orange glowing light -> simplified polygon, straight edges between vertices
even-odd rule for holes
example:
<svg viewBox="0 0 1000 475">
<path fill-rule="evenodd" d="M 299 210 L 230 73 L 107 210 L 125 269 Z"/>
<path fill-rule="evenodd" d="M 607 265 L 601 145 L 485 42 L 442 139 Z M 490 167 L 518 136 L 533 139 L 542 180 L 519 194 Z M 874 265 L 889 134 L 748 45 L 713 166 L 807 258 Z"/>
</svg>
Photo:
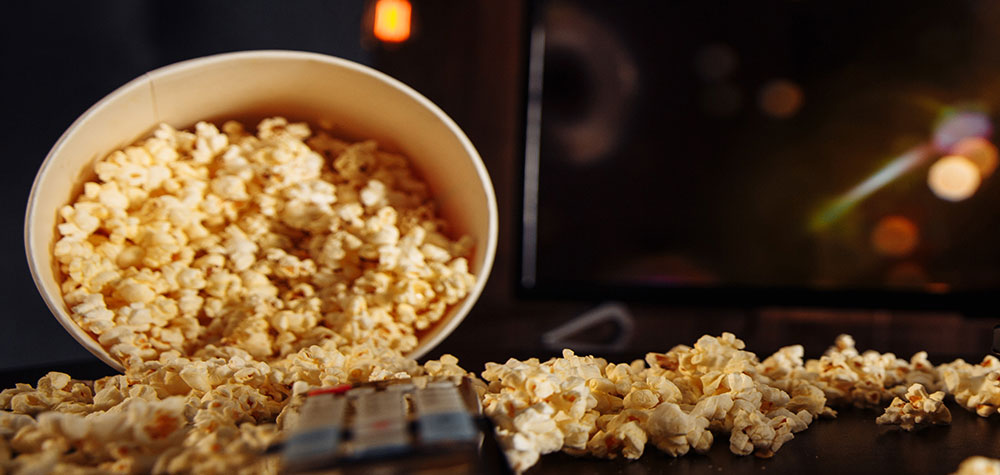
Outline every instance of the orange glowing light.
<svg viewBox="0 0 1000 475">
<path fill-rule="evenodd" d="M 399 43 L 407 40 L 410 36 L 411 20 L 411 3 L 407 0 L 378 0 L 375 5 L 373 32 L 375 37 L 384 42 Z"/>
<path fill-rule="evenodd" d="M 891 257 L 902 257 L 911 253 L 917 246 L 919 239 L 917 226 L 909 219 L 902 216 L 893 215 L 882 218 L 874 228 L 871 238 L 874 249 L 880 254 Z"/>
<path fill-rule="evenodd" d="M 982 178 L 986 178 L 993 173 L 997 166 L 998 158 L 998 154 L 997 147 L 993 145 L 990 141 L 980 137 L 968 137 L 959 141 L 951 150 L 951 154 L 965 157 L 974 163 L 979 169 Z"/>
<path fill-rule="evenodd" d="M 762 87 L 759 94 L 759 105 L 763 113 L 773 118 L 782 119 L 786 119 L 795 115 L 802 106 L 804 97 L 802 89 L 796 84 L 790 81 L 782 79 L 776 79 L 769 82 Z"/>
<path fill-rule="evenodd" d="M 976 192 L 981 182 L 980 170 L 974 162 L 962 156 L 952 155 L 941 158 L 930 167 L 928 174 L 928 184 L 931 189 L 939 198 L 950 201 L 960 201 L 968 198 Z"/>
</svg>

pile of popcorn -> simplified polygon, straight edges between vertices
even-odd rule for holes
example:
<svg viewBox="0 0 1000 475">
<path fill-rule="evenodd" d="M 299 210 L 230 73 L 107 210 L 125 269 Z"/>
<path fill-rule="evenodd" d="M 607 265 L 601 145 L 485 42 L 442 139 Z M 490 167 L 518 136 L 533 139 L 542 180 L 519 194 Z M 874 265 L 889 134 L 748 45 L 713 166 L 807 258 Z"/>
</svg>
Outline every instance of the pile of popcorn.
<svg viewBox="0 0 1000 475">
<path fill-rule="evenodd" d="M 561 450 L 610 458 L 621 456 L 632 459 L 642 456 L 647 442 L 674 456 L 707 451 L 714 441 L 713 431 L 728 433 L 730 448 L 736 454 L 772 455 L 797 432 L 805 429 L 818 416 L 830 413 L 823 392 L 815 384 L 792 379 L 793 368 L 801 366 L 802 347 L 787 347 L 762 365 L 752 353 L 743 351 L 743 342 L 727 332 L 719 338 L 704 336 L 692 347 L 679 346 L 664 354 L 652 353 L 630 364 L 613 364 L 599 358 L 577 356 L 567 349 L 561 357 L 542 363 L 535 359 L 524 361 L 510 360 L 503 365 L 488 362 L 483 375 L 489 386 L 484 398 L 484 412 L 497 424 L 497 434 L 514 469 L 521 472 L 535 463 L 540 454 Z"/>
<path fill-rule="evenodd" d="M 843 336 L 818 360 L 803 361 L 803 347 L 787 346 L 760 362 L 732 333 L 702 337 L 691 347 L 680 345 L 665 353 L 649 353 L 645 359 L 622 365 L 564 350 L 562 358 L 488 363 L 478 384 L 485 412 L 496 424 L 496 435 L 514 471 L 522 472 L 534 465 L 542 454 L 558 451 L 607 458 L 640 458 L 648 444 L 673 456 L 708 451 L 717 436 L 726 435 L 732 453 L 770 457 L 818 417 L 836 417 L 830 403 L 870 408 L 876 391 L 880 400 L 894 399 L 877 423 L 898 425 L 907 430 L 951 421 L 943 397 L 961 386 L 964 407 L 971 400 L 986 401 L 990 369 L 999 366 L 992 356 L 975 366 L 959 361 L 936 367 L 926 365 L 926 355 L 918 354 L 908 362 L 890 354 L 858 353 L 849 336 Z M 219 348 L 231 356 L 202 359 L 167 353 L 154 361 L 133 360 L 126 374 L 90 382 L 74 380 L 62 373 L 50 373 L 33 386 L 22 384 L 0 394 L 0 467 L 18 473 L 274 473 L 280 469 L 276 457 L 262 457 L 262 451 L 295 424 L 305 391 L 317 386 L 398 378 L 473 377 L 450 355 L 421 365 L 395 351 L 365 345 L 341 346 L 329 344 L 304 350 L 282 365 L 263 363 L 239 347 Z M 991 473 L 971 471 L 999 463 L 980 458 L 964 462 L 959 473 Z M 950 383 L 938 374 L 952 374 L 962 386 Z M 976 392 L 974 380 L 987 387 L 983 394 Z M 945 387 L 928 395 L 926 387 Z"/>
<path fill-rule="evenodd" d="M 49 473 L 266 473 L 278 468 L 259 454 L 295 416 L 301 394 L 312 387 L 404 377 L 466 376 L 452 356 L 420 365 L 404 356 L 452 305 L 466 297 L 475 282 L 466 261 L 473 244 L 468 236 L 454 241 L 445 236 L 446 224 L 436 216 L 427 185 L 416 176 L 403 156 L 380 150 L 375 142 L 348 143 L 321 132 L 314 135 L 308 125 L 278 117 L 262 120 L 253 135 L 236 122 L 197 124 L 192 133 L 161 125 L 151 137 L 99 160 L 76 201 L 60 209 L 59 238 L 53 251 L 61 273 L 64 300 L 74 320 L 127 368 L 125 374 L 88 382 L 51 372 L 34 387 L 23 383 L 0 394 L 0 472 Z"/>
<path fill-rule="evenodd" d="M 996 411 L 1000 400 L 1000 361 L 989 355 L 977 366 L 961 360 L 935 367 L 921 351 L 908 360 L 870 350 L 859 354 L 852 337 L 842 334 L 820 359 L 804 361 L 801 345 L 787 346 L 762 361 L 744 349 L 744 342 L 725 332 L 719 337 L 703 336 L 691 347 L 680 345 L 665 353 L 649 353 L 645 359 L 617 365 L 600 358 L 578 356 L 566 349 L 561 357 L 545 361 L 512 359 L 503 364 L 488 363 L 482 375 L 488 384 L 483 400 L 485 413 L 497 424 L 497 435 L 514 469 L 520 472 L 534 465 L 542 454 L 558 451 L 610 458 L 639 458 L 649 444 L 673 456 L 709 450 L 716 436 L 727 436 L 733 454 L 769 457 L 818 417 L 836 417 L 833 407 L 886 408 L 876 423 L 914 430 L 933 424 L 950 424 L 951 415 L 943 400 L 950 393 L 959 404 L 985 417 Z"/>
<path fill-rule="evenodd" d="M 282 430 L 293 427 L 306 390 L 330 382 L 362 382 L 400 377 L 468 377 L 452 356 L 420 365 L 396 353 L 357 347 L 349 349 L 329 347 L 310 351 L 323 354 L 322 359 L 303 354 L 301 364 L 293 363 L 298 381 L 291 385 L 281 383 L 283 369 L 266 370 L 267 363 L 255 362 L 239 350 L 232 357 L 197 360 L 171 355 L 155 361 L 142 361 L 130 366 L 125 374 L 103 378 L 93 382 L 75 380 L 63 373 L 52 372 L 40 379 L 35 387 L 23 383 L 0 394 L 0 473 L 155 473 L 258 474 L 279 473 L 278 458 L 261 456 L 264 450 L 280 436 Z"/>
</svg>

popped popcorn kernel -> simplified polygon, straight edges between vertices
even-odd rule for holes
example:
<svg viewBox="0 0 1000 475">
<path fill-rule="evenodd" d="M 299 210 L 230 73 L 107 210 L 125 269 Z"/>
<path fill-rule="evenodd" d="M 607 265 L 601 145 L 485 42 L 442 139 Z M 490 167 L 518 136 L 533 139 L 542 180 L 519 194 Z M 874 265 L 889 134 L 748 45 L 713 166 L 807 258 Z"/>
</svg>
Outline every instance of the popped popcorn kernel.
<svg viewBox="0 0 1000 475">
<path fill-rule="evenodd" d="M 1000 460 L 979 456 L 972 456 L 961 462 L 957 470 L 951 475 L 1000 475 Z"/>
<path fill-rule="evenodd" d="M 952 415 L 944 403 L 945 393 L 940 390 L 929 395 L 922 384 L 916 383 L 909 387 L 903 398 L 898 397 L 894 398 L 889 407 L 885 408 L 885 413 L 877 418 L 876 422 L 881 425 L 899 425 L 902 429 L 910 431 L 933 424 L 944 425 L 950 424 Z"/>
</svg>

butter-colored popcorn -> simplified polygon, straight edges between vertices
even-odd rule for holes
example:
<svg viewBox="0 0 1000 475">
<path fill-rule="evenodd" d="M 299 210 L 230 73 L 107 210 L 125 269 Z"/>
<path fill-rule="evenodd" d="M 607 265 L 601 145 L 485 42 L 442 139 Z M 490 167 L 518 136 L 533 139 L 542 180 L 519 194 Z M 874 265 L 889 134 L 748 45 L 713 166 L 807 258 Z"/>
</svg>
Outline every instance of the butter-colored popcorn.
<svg viewBox="0 0 1000 475">
<path fill-rule="evenodd" d="M 650 389 L 638 389 L 632 388 L 623 399 L 623 407 L 626 409 L 651 409 L 659 404 L 660 402 L 659 396 Z"/>
<path fill-rule="evenodd" d="M 369 343 L 348 343 L 330 328 L 312 325 L 300 310 L 308 307 L 312 289 L 301 287 L 290 300 L 295 307 L 268 313 L 267 324 L 290 337 L 284 344 L 297 349 L 283 358 L 261 361 L 245 343 L 249 338 L 224 339 L 186 353 L 166 347 L 150 360 L 138 353 L 129 357 L 127 375 L 100 379 L 89 386 L 60 373 L 49 374 L 34 388 L 24 384 L 0 393 L 4 409 L 21 409 L 0 420 L 1 440 L 11 448 L 12 459 L 4 467 L 77 467 L 96 464 L 102 471 L 125 472 L 144 471 L 218 473 L 271 473 L 278 469 L 275 461 L 258 455 L 283 427 L 293 427 L 304 393 L 311 387 L 402 377 L 419 382 L 428 377 L 460 378 L 468 375 L 449 354 L 420 366 L 397 351 Z M 518 472 L 528 469 L 543 454 L 559 450 L 608 458 L 639 458 L 649 443 L 673 456 L 709 450 L 716 435 L 727 435 L 733 453 L 770 457 L 820 415 L 831 415 L 824 390 L 838 390 L 844 404 L 853 404 L 860 391 L 883 396 L 912 373 L 934 381 L 926 356 L 918 353 L 909 362 L 874 352 L 858 353 L 845 336 L 821 360 L 802 362 L 802 347 L 785 347 L 761 363 L 730 333 L 718 337 L 703 336 L 693 347 L 678 346 L 666 353 L 650 353 L 644 360 L 619 365 L 566 350 L 561 357 L 544 362 L 534 359 L 487 364 L 477 390 L 510 464 Z M 957 362 L 937 368 L 946 387 L 966 388 L 966 401 L 983 402 L 984 384 L 997 381 L 989 358 L 981 366 Z M 162 443 L 149 433 L 123 432 L 110 422 L 158 410 L 184 422 L 175 430 L 164 430 L 170 443 Z M 124 339 L 118 327 L 159 328 L 163 319 L 144 306 L 116 312 L 115 325 L 106 334 L 140 348 L 148 344 L 140 338 Z M 920 409 L 942 419 L 942 393 L 930 395 L 915 384 L 910 395 L 920 396 Z M 373 321 L 369 331 L 387 322 L 361 298 L 337 304 Z M 102 441 L 116 439 L 105 446 L 84 444 L 75 458 L 60 454 L 60 448 L 86 440 Z M 378 292 L 383 286 L 376 279 L 365 281 L 369 292 Z M 897 415 L 915 420 L 914 412 L 899 408 Z M 239 330 L 220 325 L 221 334 L 232 335 Z M 271 305 L 264 299 L 245 308 Z"/>
<path fill-rule="evenodd" d="M 14 388 L 6 389 L 0 392 L 0 407 L 9 408 L 16 413 L 22 414 L 33 415 L 56 408 L 74 409 L 74 403 L 88 403 L 92 397 L 92 391 L 90 387 L 82 382 L 73 380 L 65 373 L 51 372 L 39 379 L 35 389 L 26 384 L 19 384 Z"/>
<path fill-rule="evenodd" d="M 650 415 L 649 410 L 637 409 L 626 409 L 616 414 L 610 414 L 599 416 L 596 420 L 598 431 L 587 445 L 593 455 L 610 458 L 616 458 L 619 454 L 629 459 L 637 459 L 643 454 L 646 443 L 649 437 L 646 428 Z M 597 447 L 597 443 L 603 443 L 605 447 Z M 592 451 L 596 449 L 596 454 Z"/>
<path fill-rule="evenodd" d="M 516 416 L 502 419 L 503 424 L 497 427 L 496 434 L 499 442 L 508 449 L 505 452 L 509 462 L 514 470 L 521 472 L 537 462 L 540 455 L 560 450 L 563 445 L 563 434 L 554 418 L 554 411 L 550 405 L 539 403 L 521 410 Z"/>
<path fill-rule="evenodd" d="M 1000 405 L 1000 360 L 989 354 L 978 364 L 973 365 L 960 359 L 937 367 L 945 391 L 953 396 L 956 402 L 963 407 L 983 417 L 987 417 L 997 412 Z"/>
<path fill-rule="evenodd" d="M 840 334 L 835 339 L 834 345 L 827 349 L 825 354 L 828 355 L 833 353 L 837 353 L 848 357 L 860 355 L 856 349 L 856 343 L 853 337 L 848 334 Z"/>
<path fill-rule="evenodd" d="M 55 253 L 63 274 L 66 299 L 77 322 L 121 361 L 137 356 L 148 361 L 167 349 L 190 355 L 223 335 L 223 344 L 244 348 L 256 359 L 282 359 L 324 338 L 341 337 L 340 344 L 368 341 L 402 353 L 417 346 L 416 332 L 429 328 L 472 289 L 473 278 L 459 249 L 469 252 L 468 240 L 452 241 L 442 235 L 442 222 L 433 216 L 427 187 L 418 181 L 402 157 L 380 151 L 374 142 L 346 143 L 279 117 L 262 120 L 254 137 L 237 123 L 197 124 L 193 133 L 163 125 L 149 139 L 111 154 L 95 163 L 96 181 L 85 184 L 82 196 L 61 210 L 60 236 Z M 135 320 L 148 307 L 152 318 Z"/>
<path fill-rule="evenodd" d="M 514 469 L 521 472 L 535 462 L 539 455 L 565 448 L 577 451 L 588 450 L 590 440 L 600 413 L 596 411 L 599 403 L 588 386 L 586 377 L 600 377 L 604 374 L 600 369 L 608 365 L 604 360 L 591 357 L 579 357 L 566 349 L 562 357 L 540 363 L 536 358 L 523 361 L 512 359 L 503 364 L 488 363 L 483 374 L 488 386 L 483 397 L 484 413 L 492 417 L 497 427 L 498 439 L 504 447 L 509 461 Z M 631 433 L 631 441 L 636 442 L 639 436 Z"/>
<path fill-rule="evenodd" d="M 28 426 L 32 426 L 36 423 L 34 418 L 28 415 L 4 411 L 0 411 L 0 435 L 4 438 L 10 438 L 23 428 Z"/>
<path fill-rule="evenodd" d="M 803 365 L 804 348 L 800 345 L 793 345 L 780 348 L 779 350 L 761 362 L 760 368 L 763 375 L 775 380 L 781 380 L 793 375 L 796 370 L 800 369 Z"/>
<path fill-rule="evenodd" d="M 951 475 L 1000 475 L 1000 460 L 990 458 L 982 456 L 973 456 L 967 458 L 961 462 L 957 470 Z"/>
<path fill-rule="evenodd" d="M 0 393 L 4 415 L 0 417 L 0 468 L 79 469 L 86 466 L 109 472 L 273 473 L 280 467 L 260 453 L 281 431 L 294 426 L 305 392 L 314 387 L 405 377 L 420 380 L 470 376 L 450 354 L 421 366 L 401 354 L 416 343 L 415 333 L 433 322 L 472 285 L 465 260 L 453 254 L 468 243 L 446 241 L 423 210 L 395 206 L 421 206 L 427 190 L 408 174 L 396 155 L 380 154 L 372 143 L 350 144 L 321 135 L 309 140 L 319 153 L 295 143 L 310 133 L 298 125 L 271 119 L 254 138 L 232 123 L 220 132 L 204 126 L 192 133 L 160 129 L 152 146 L 119 155 L 104 169 L 115 184 L 85 189 L 85 195 L 106 209 L 84 207 L 58 248 L 69 275 L 90 279 L 67 284 L 66 298 L 101 342 L 126 361 L 127 375 L 104 378 L 88 385 L 53 372 L 34 388 L 24 384 Z M 843 334 L 820 360 L 803 361 L 803 347 L 790 345 L 760 362 L 735 335 L 724 333 L 623 365 L 565 350 L 560 358 L 488 363 L 476 388 L 510 464 L 518 473 L 534 465 L 542 454 L 561 450 L 581 456 L 640 458 L 648 443 L 674 456 L 709 450 L 716 435 L 728 436 L 731 452 L 770 457 L 819 416 L 834 414 L 828 404 L 878 405 L 908 383 L 912 398 L 896 399 L 882 418 L 913 421 L 944 420 L 943 394 L 924 391 L 939 384 L 982 415 L 997 411 L 1000 361 L 987 358 L 980 366 L 957 362 L 934 368 L 922 352 L 905 361 L 889 353 L 858 352 L 851 337 Z M 148 203 L 156 185 L 189 194 L 140 206 L 140 216 L 159 234 L 151 235 L 109 218 L 111 231 L 139 245 L 105 246 L 72 238 L 87 233 L 89 217 L 120 216 L 122 203 Z M 132 156 L 141 163 L 166 163 L 164 176 L 128 175 L 127 163 Z M 225 177 L 216 184 L 199 163 L 221 160 Z M 240 215 L 238 180 L 259 211 Z M 188 205 L 199 214 L 196 225 L 172 211 Z M 271 230 L 272 220 L 297 231 L 288 235 Z M 288 146 L 264 153 L 259 144 L 270 141 Z M 314 180 L 340 174 L 328 190 Z M 131 430 L 118 427 L 122 420 L 140 421 Z M 270 169 L 266 179 L 257 174 L 262 160 Z M 324 169 L 321 156 L 333 160 L 333 171 Z M 131 263 L 127 268 L 105 269 L 118 261 Z M 293 202 L 304 211 L 286 212 L 285 207 Z M 157 222 L 184 228 L 181 235 Z M 72 444 L 81 444 L 73 455 L 65 455 Z M 216 234 L 203 233 L 197 226 L 212 228 Z"/>
<path fill-rule="evenodd" d="M 577 356 L 567 349 L 562 357 L 543 362 L 533 359 L 523 361 L 511 360 L 502 365 L 489 363 L 482 375 L 489 385 L 484 397 L 485 412 L 498 424 L 499 439 L 515 469 L 522 470 L 540 454 L 553 450 L 551 445 L 535 446 L 531 434 L 515 439 L 517 432 L 511 421 L 529 408 L 542 404 L 557 408 L 551 418 L 563 433 L 562 450 L 572 454 L 586 454 L 605 458 L 642 456 L 644 444 L 649 443 L 676 457 L 693 450 L 704 453 L 714 441 L 713 431 L 728 434 L 734 453 L 770 456 L 818 416 L 831 414 L 823 391 L 810 381 L 804 366 L 801 347 L 784 349 L 762 365 L 753 353 L 746 352 L 742 341 L 727 333 L 719 337 L 703 336 L 693 347 L 677 346 L 666 353 L 649 353 L 645 359 L 626 364 L 609 364 L 601 358 Z M 566 382 L 575 385 L 572 398 L 578 405 L 575 410 L 559 410 L 560 405 L 551 401 L 566 401 Z M 585 445 L 582 433 L 585 429 L 590 431 Z"/>
<path fill-rule="evenodd" d="M 688 374 L 707 373 L 714 369 L 727 372 L 739 372 L 750 369 L 757 364 L 756 355 L 742 350 L 746 347 L 744 342 L 731 333 L 726 332 L 719 337 L 704 336 L 699 339 L 691 350 L 682 352 L 679 358 L 679 372 Z"/>
<path fill-rule="evenodd" d="M 709 420 L 699 415 L 686 414 L 677 404 L 667 402 L 660 405 L 651 413 L 646 423 L 646 428 L 649 433 L 650 441 L 659 449 L 673 456 L 680 456 L 685 454 L 692 448 L 701 453 L 706 452 L 710 447 L 713 441 L 712 433 L 708 430 Z"/>
<path fill-rule="evenodd" d="M 597 429 L 597 422 L 600 416 L 599 412 L 592 410 L 585 411 L 582 416 L 575 418 L 572 413 L 557 408 L 557 413 L 553 418 L 563 435 L 563 445 L 562 449 L 568 453 L 579 455 L 586 453 L 588 443 Z M 572 397 L 563 394 L 562 399 L 569 399 Z"/>
<path fill-rule="evenodd" d="M 835 344 L 818 360 L 807 361 L 805 366 L 806 372 L 812 375 L 816 385 L 823 390 L 831 404 L 838 405 L 852 404 L 857 407 L 880 408 L 884 401 L 888 401 L 891 397 L 887 383 L 891 385 L 893 381 L 887 378 L 887 367 L 905 363 L 890 353 L 882 354 L 872 351 L 859 354 L 854 345 L 854 340 L 848 335 L 840 335 Z"/>
<path fill-rule="evenodd" d="M 901 360 L 897 360 L 897 364 L 887 372 L 887 384 L 896 395 L 901 394 L 913 384 L 920 384 L 930 391 L 936 391 L 943 388 L 939 371 L 929 360 L 924 350 L 913 355 L 907 365 Z"/>
<path fill-rule="evenodd" d="M 157 361 L 147 361 L 137 357 L 130 361 L 126 375 L 107 377 L 93 382 L 92 388 L 61 373 L 51 373 L 41 379 L 36 387 L 21 385 L 3 392 L 0 416 L 0 450 L 7 446 L 12 454 L 8 461 L 0 460 L 0 468 L 22 471 L 85 473 L 150 473 L 278 473 L 277 460 L 260 456 L 278 434 L 274 421 L 283 422 L 293 415 L 302 398 L 291 397 L 292 383 L 287 375 L 239 349 L 230 347 L 205 347 L 202 358 L 194 360 L 167 351 Z M 310 354 L 322 365 L 339 361 L 336 367 L 316 366 L 316 372 L 334 371 L 322 385 L 369 379 L 348 380 L 352 373 L 343 369 L 363 364 L 372 366 L 366 373 L 353 373 L 359 378 L 375 378 L 382 371 L 397 377 L 468 376 L 450 355 L 422 366 L 396 352 L 381 353 L 374 347 L 359 347 L 344 353 L 332 346 L 325 350 L 315 346 Z M 30 396 L 44 398 L 49 409 L 36 415 L 38 420 L 17 410 L 36 411 L 33 407 L 14 407 L 17 400 Z M 524 430 L 532 429 L 537 424 L 527 416 L 517 421 Z"/>
<path fill-rule="evenodd" d="M 293 419 L 303 392 L 312 387 L 395 378 L 460 378 L 468 375 L 450 355 L 422 366 L 402 355 L 416 347 L 418 331 L 429 329 L 475 285 L 465 258 L 473 248 L 469 237 L 454 241 L 444 236 L 444 222 L 436 217 L 427 186 L 415 176 L 403 156 L 382 152 L 374 142 L 347 143 L 278 117 L 262 120 L 254 136 L 237 123 L 197 124 L 193 131 L 180 131 L 163 124 L 147 139 L 95 162 L 96 181 L 84 184 L 82 195 L 61 210 L 54 256 L 63 277 L 64 298 L 74 319 L 126 367 L 126 374 L 84 383 L 61 373 L 50 373 L 35 386 L 22 385 L 0 392 L 0 469 L 69 472 L 276 473 L 276 461 L 259 456 L 277 434 L 277 425 Z M 584 381 L 560 382 L 559 422 L 548 438 L 555 441 L 563 426 L 577 439 L 589 437 Z M 540 441 L 555 409 L 540 404 L 537 417 L 511 417 L 512 427 L 534 432 Z M 570 400 L 581 395 L 584 405 Z M 483 394 L 484 383 L 473 384 Z"/>
<path fill-rule="evenodd" d="M 896 397 L 886 409 L 884 414 L 877 418 L 876 422 L 881 425 L 898 425 L 903 429 L 909 431 L 932 424 L 951 424 L 951 414 L 944 402 L 945 392 L 939 391 L 929 394 L 921 383 L 914 383 L 907 391 L 903 398 Z"/>
<path fill-rule="evenodd" d="M 993 371 L 985 375 L 982 379 L 977 391 L 962 402 L 963 406 L 974 411 L 979 415 L 983 417 L 987 417 L 995 413 L 1000 412 L 1000 384 L 1000 371 Z"/>
</svg>

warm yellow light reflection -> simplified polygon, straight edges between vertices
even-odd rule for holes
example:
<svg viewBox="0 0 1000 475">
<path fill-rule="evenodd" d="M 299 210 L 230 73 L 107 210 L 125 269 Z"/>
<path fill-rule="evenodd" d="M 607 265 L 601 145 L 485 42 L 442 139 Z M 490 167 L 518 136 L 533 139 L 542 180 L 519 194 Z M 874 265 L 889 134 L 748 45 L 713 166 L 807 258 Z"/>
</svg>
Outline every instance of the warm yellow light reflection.
<svg viewBox="0 0 1000 475">
<path fill-rule="evenodd" d="M 913 252 L 919 242 L 918 227 L 908 218 L 892 214 L 881 219 L 874 228 L 871 238 L 874 249 L 880 254 L 891 257 L 903 257 Z"/>
<path fill-rule="evenodd" d="M 928 175 L 928 184 L 932 191 L 940 198 L 950 201 L 960 201 L 968 198 L 974 194 L 981 182 L 980 170 L 974 162 L 962 156 L 950 155 L 940 159 L 931 166 Z"/>
<path fill-rule="evenodd" d="M 774 118 L 785 119 L 793 116 L 798 112 L 802 105 L 804 95 L 802 89 L 796 84 L 790 81 L 782 79 L 777 79 L 769 82 L 761 88 L 759 96 L 759 105 L 763 113 Z"/>
<path fill-rule="evenodd" d="M 411 11 L 411 6 L 408 0 L 377 0 L 375 7 L 373 33 L 380 41 L 398 43 L 407 40 L 410 35 Z"/>
<path fill-rule="evenodd" d="M 980 171 L 981 178 L 985 178 L 992 174 L 997 167 L 998 155 L 997 147 L 993 145 L 990 141 L 980 137 L 969 137 L 961 140 L 951 149 L 951 154 L 965 157 L 974 163 Z"/>
</svg>

